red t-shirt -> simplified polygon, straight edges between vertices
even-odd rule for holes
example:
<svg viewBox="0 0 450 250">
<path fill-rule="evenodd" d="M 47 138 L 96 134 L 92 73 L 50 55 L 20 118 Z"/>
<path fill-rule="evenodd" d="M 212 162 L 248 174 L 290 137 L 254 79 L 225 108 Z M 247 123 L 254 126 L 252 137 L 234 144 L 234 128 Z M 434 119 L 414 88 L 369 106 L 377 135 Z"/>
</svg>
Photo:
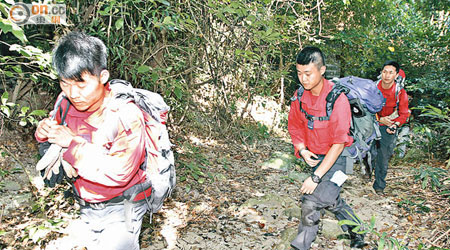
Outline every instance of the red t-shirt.
<svg viewBox="0 0 450 250">
<path fill-rule="evenodd" d="M 391 115 L 395 110 L 397 104 L 397 100 L 395 96 L 396 84 L 395 82 L 388 90 L 383 88 L 380 80 L 378 84 L 378 88 L 381 92 L 383 96 L 386 100 L 386 104 L 385 105 L 380 112 L 377 113 L 378 117 L 383 117 Z M 406 92 L 404 88 L 402 88 L 399 93 L 398 98 L 399 102 L 398 111 L 398 117 L 394 119 L 394 122 L 400 122 L 400 125 L 404 124 L 407 120 L 410 115 L 410 112 L 408 106 L 408 97 Z M 385 126 L 385 125 L 380 123 L 380 125 Z"/>
<path fill-rule="evenodd" d="M 140 167 L 145 158 L 145 145 L 144 141 L 145 129 L 144 120 L 142 112 L 134 103 L 129 103 L 119 106 L 115 112 L 124 112 L 129 120 L 130 129 L 125 129 L 117 118 L 118 127 L 117 135 L 111 142 L 106 134 L 104 121 L 109 99 L 112 95 L 109 91 L 102 106 L 97 110 L 93 112 L 80 112 L 70 105 L 66 119 L 67 126 L 73 130 L 77 135 L 84 138 L 86 142 L 78 143 L 73 140 L 62 157 L 68 162 L 77 170 L 79 175 L 74 184 L 81 198 L 88 202 L 94 203 L 105 201 L 120 195 L 126 190 L 132 186 L 145 180 L 145 173 Z M 63 100 L 61 106 L 64 110 L 67 104 L 67 100 Z M 56 118 L 59 123 L 61 119 L 58 111 Z M 38 137 L 37 140 L 43 142 Z"/>
<path fill-rule="evenodd" d="M 351 112 L 349 103 L 345 94 L 341 94 L 336 101 L 329 121 L 314 121 L 314 128 L 309 130 L 307 120 L 304 113 L 300 111 L 298 100 L 292 101 L 288 119 L 288 128 L 293 144 L 296 145 L 303 142 L 312 153 L 326 155 L 333 144 L 339 144 L 343 143 L 346 147 L 351 146 L 353 139 L 349 134 L 351 119 Z M 313 96 L 311 91 L 305 91 L 301 97 L 302 107 L 308 114 L 319 117 L 326 116 L 326 97 L 332 88 L 333 84 L 324 78 L 324 84 L 319 96 Z M 300 158 L 296 148 L 295 155 Z M 297 91 L 294 95 L 297 96 Z"/>
</svg>

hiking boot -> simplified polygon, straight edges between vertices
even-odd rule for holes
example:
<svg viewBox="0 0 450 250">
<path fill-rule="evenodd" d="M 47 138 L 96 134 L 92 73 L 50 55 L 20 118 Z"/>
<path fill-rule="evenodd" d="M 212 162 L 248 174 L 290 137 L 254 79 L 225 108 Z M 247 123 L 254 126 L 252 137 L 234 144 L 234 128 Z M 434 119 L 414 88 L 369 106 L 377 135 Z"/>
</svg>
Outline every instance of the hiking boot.
<svg viewBox="0 0 450 250">
<path fill-rule="evenodd" d="M 351 242 L 350 243 L 350 247 L 355 248 L 362 248 L 367 244 L 364 241 L 364 234 L 360 234 L 352 232 L 350 232 L 350 238 Z"/>
<path fill-rule="evenodd" d="M 367 180 L 371 180 L 373 170 L 372 169 L 368 161 L 368 157 L 366 156 L 367 157 L 363 158 L 363 164 L 365 175 L 364 173 L 363 178 Z"/>
<path fill-rule="evenodd" d="M 381 196 L 385 194 L 383 190 L 381 189 L 375 189 L 375 192 L 376 194 Z"/>
</svg>

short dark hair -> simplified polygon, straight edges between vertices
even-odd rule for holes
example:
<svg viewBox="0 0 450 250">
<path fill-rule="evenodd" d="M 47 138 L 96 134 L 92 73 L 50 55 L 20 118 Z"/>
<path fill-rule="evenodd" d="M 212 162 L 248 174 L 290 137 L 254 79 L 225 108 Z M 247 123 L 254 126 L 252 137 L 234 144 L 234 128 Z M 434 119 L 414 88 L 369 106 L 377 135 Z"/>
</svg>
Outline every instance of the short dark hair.
<svg viewBox="0 0 450 250">
<path fill-rule="evenodd" d="M 382 68 L 383 71 L 384 67 L 389 65 L 390 66 L 394 66 L 396 68 L 396 72 L 399 73 L 400 67 L 399 63 L 395 62 L 397 61 L 391 60 L 389 60 L 385 62 Z"/>
<path fill-rule="evenodd" d="M 81 32 L 72 32 L 61 38 L 58 44 L 53 51 L 52 62 L 53 66 L 60 78 L 64 78 L 79 81 L 83 80 L 81 76 L 83 73 L 87 72 L 92 75 L 99 76 L 102 70 L 107 69 L 107 50 L 105 44 L 99 39 Z"/>
<path fill-rule="evenodd" d="M 303 65 L 307 65 L 312 62 L 313 63 L 319 68 L 325 65 L 325 58 L 322 52 L 319 48 L 315 47 L 305 47 L 297 56 L 296 60 L 297 64 Z"/>
</svg>

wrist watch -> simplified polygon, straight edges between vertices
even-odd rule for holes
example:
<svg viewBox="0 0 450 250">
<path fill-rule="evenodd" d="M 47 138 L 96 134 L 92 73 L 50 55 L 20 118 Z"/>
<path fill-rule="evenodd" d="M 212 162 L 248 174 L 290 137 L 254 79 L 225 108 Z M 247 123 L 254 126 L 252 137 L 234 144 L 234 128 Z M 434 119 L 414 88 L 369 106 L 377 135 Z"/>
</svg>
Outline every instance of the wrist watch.
<svg viewBox="0 0 450 250">
<path fill-rule="evenodd" d="M 321 177 L 320 177 L 317 175 L 313 173 L 311 174 L 311 178 L 313 182 L 318 184 L 319 183 L 321 182 Z"/>
</svg>

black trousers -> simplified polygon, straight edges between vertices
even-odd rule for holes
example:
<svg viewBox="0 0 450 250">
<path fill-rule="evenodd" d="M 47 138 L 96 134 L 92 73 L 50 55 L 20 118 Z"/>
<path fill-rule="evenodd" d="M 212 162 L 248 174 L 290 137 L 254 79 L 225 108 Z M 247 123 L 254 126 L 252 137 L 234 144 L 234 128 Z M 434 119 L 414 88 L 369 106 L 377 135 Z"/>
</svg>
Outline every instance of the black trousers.
<svg viewBox="0 0 450 250">
<path fill-rule="evenodd" d="M 312 194 L 306 194 L 301 197 L 302 202 L 301 207 L 302 210 L 301 219 L 298 229 L 298 235 L 291 243 L 291 245 L 298 249 L 303 250 L 310 249 L 312 243 L 315 239 L 318 232 L 320 219 L 322 210 L 326 209 L 332 212 L 338 220 L 350 220 L 355 221 L 355 216 L 353 211 L 340 196 L 341 187 L 330 181 L 335 172 L 340 170 L 345 173 L 346 161 L 345 157 L 340 156 L 332 167 L 322 178 L 322 180 Z M 349 230 L 347 226 L 343 224 L 342 229 L 345 231 Z M 324 156 L 320 156 L 319 159 L 323 160 Z M 318 167 L 321 162 L 317 165 Z M 316 166 L 313 171 L 317 168 Z"/>
<path fill-rule="evenodd" d="M 375 180 L 373 186 L 374 190 L 384 190 L 386 186 L 386 182 L 385 179 L 387 174 L 388 168 L 388 163 L 393 154 L 396 143 L 397 135 L 396 133 L 392 134 L 387 133 L 386 129 L 389 128 L 386 126 L 380 126 L 381 138 L 379 142 L 379 146 L 376 147 L 376 157 L 372 158 L 375 159 L 373 163 L 375 175 Z"/>
</svg>

